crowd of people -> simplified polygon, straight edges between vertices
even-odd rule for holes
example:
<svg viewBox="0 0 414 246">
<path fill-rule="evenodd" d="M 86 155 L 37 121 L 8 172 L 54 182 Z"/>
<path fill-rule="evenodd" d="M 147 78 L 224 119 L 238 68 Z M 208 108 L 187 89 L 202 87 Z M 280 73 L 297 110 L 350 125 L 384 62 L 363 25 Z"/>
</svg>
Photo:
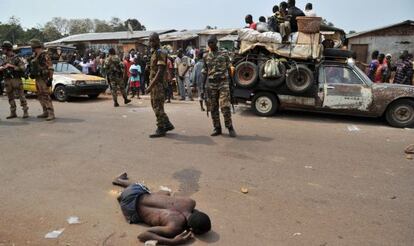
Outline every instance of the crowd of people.
<svg viewBox="0 0 414 246">
<path fill-rule="evenodd" d="M 391 54 L 384 54 L 377 51 L 372 52 L 372 59 L 368 67 L 367 75 L 373 82 L 378 83 L 390 83 L 412 85 L 414 69 L 413 67 L 414 65 L 413 55 L 406 51 L 401 54 L 396 64 L 393 64 Z"/>
</svg>

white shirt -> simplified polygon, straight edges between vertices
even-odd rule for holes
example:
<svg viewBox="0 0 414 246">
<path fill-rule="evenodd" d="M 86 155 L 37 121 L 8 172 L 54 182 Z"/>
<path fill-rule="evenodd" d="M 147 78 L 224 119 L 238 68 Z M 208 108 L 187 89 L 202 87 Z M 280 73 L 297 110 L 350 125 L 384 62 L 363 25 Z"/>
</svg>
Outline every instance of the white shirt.
<svg viewBox="0 0 414 246">
<path fill-rule="evenodd" d="M 310 17 L 317 17 L 316 13 L 313 9 L 311 10 L 305 10 L 304 12 L 305 16 Z"/>
</svg>

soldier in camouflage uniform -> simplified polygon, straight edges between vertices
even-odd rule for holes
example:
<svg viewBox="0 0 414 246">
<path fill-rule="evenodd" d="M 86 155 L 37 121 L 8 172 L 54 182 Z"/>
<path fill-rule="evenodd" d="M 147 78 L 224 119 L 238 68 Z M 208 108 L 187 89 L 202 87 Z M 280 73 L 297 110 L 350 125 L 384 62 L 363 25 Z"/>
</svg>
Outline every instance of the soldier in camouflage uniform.
<svg viewBox="0 0 414 246">
<path fill-rule="evenodd" d="M 124 103 L 127 104 L 131 102 L 131 100 L 127 99 L 127 95 L 125 89 L 125 84 L 123 78 L 124 71 L 124 67 L 122 62 L 118 56 L 116 55 L 114 47 L 109 50 L 109 55 L 106 59 L 104 63 L 104 69 L 108 79 L 111 86 L 111 90 L 114 103 L 114 107 L 119 107 L 119 106 L 117 99 L 117 95 L 119 89 L 124 99 Z"/>
<path fill-rule="evenodd" d="M 52 86 L 53 74 L 54 71 L 50 56 L 47 53 L 43 48 L 43 44 L 37 39 L 30 40 L 33 52 L 33 56 L 29 60 L 29 69 L 30 77 L 36 80 L 36 86 L 38 99 L 41 105 L 43 110 L 42 114 L 37 116 L 37 118 L 44 118 L 48 121 L 51 121 L 55 119 L 54 109 L 50 95 L 50 87 Z"/>
<path fill-rule="evenodd" d="M 149 38 L 149 43 L 152 49 L 151 51 L 150 68 L 150 82 L 148 87 L 146 90 L 147 93 L 151 93 L 151 104 L 156 116 L 157 120 L 157 129 L 155 133 L 149 136 L 152 138 L 164 137 L 168 131 L 174 130 L 174 127 L 169 120 L 168 115 L 164 112 L 165 94 L 165 90 L 167 87 L 166 75 L 167 57 L 167 52 L 160 48 L 160 41 L 159 37 L 157 33 L 152 33 Z"/>
<path fill-rule="evenodd" d="M 204 67 L 203 71 L 206 75 L 206 82 L 208 79 L 208 84 L 207 88 L 211 107 L 211 113 L 213 122 L 214 130 L 211 136 L 218 136 L 222 134 L 219 109 L 220 107 L 224 118 L 226 128 L 228 128 L 230 137 L 236 137 L 236 133 L 232 124 L 231 111 L 230 85 L 229 81 L 230 72 L 230 59 L 228 55 L 218 50 L 217 39 L 215 35 L 208 37 L 208 44 L 210 51 L 204 55 Z"/>
<path fill-rule="evenodd" d="M 15 97 L 16 93 L 19 97 L 20 103 L 24 113 L 22 118 L 28 118 L 28 108 L 26 99 L 24 93 L 22 79 L 25 69 L 25 65 L 21 58 L 14 54 L 12 45 L 9 41 L 5 41 L 2 45 L 2 49 L 5 56 L 3 60 L 4 62 L 0 68 L 0 72 L 5 81 L 5 86 L 10 106 L 10 114 L 7 119 L 17 118 L 16 109 Z"/>
</svg>

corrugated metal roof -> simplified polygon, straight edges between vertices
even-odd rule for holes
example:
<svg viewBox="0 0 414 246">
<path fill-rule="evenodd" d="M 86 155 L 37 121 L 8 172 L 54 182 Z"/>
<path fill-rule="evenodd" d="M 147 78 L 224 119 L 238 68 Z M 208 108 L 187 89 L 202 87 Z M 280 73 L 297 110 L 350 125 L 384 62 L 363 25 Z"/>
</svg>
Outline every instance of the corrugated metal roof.
<svg viewBox="0 0 414 246">
<path fill-rule="evenodd" d="M 238 28 L 230 28 L 226 29 L 211 29 L 205 30 L 199 33 L 201 35 L 226 35 L 237 34 Z"/>
<path fill-rule="evenodd" d="M 160 34 L 160 38 L 161 42 L 169 42 L 183 40 L 188 40 L 193 39 L 198 37 L 199 33 L 203 31 L 204 30 L 185 30 L 181 31 L 173 32 L 161 35 Z"/>
<path fill-rule="evenodd" d="M 86 42 L 90 41 L 111 40 L 122 40 L 137 39 L 141 39 L 149 36 L 152 32 L 156 32 L 159 34 L 163 34 L 177 31 L 173 29 L 166 29 L 168 30 L 145 31 L 135 31 L 132 33 L 128 32 L 130 31 L 116 32 L 93 33 L 87 33 L 68 36 L 61 39 L 46 43 L 46 45 L 50 44 L 63 43 Z"/>
<path fill-rule="evenodd" d="M 239 36 L 237 35 L 228 35 L 223 37 L 219 39 L 217 40 L 219 41 L 234 41 L 238 40 Z"/>
<path fill-rule="evenodd" d="M 409 25 L 414 26 L 414 21 L 412 20 L 409 20 L 405 21 L 391 25 L 386 26 L 370 30 L 365 31 L 352 34 L 347 35 L 346 38 L 348 39 L 352 38 L 366 34 L 373 32 L 379 31 L 381 30 L 390 28 L 395 27 L 402 25 Z"/>
</svg>

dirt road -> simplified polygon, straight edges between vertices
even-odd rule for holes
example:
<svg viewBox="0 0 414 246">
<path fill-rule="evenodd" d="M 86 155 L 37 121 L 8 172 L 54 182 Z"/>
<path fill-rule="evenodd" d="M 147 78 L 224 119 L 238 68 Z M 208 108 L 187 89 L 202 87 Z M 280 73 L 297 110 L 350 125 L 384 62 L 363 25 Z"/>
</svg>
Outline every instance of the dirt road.
<svg viewBox="0 0 414 246">
<path fill-rule="evenodd" d="M 190 196 L 197 201 L 197 207 L 212 216 L 213 232 L 194 241 L 192 245 L 318 245 L 412 245 L 414 226 L 414 161 L 407 159 L 403 151 L 406 146 L 414 142 L 414 130 L 390 128 L 380 120 L 330 116 L 317 114 L 290 112 L 271 118 L 256 117 L 248 110 L 239 107 L 233 121 L 240 137 L 233 139 L 226 137 L 210 138 L 211 122 L 198 108 L 197 103 L 174 103 L 166 107 L 176 130 L 163 139 L 150 140 L 147 136 L 155 130 L 155 119 L 148 100 L 134 101 L 132 105 L 113 108 L 109 96 L 95 100 L 78 99 L 69 103 L 55 103 L 57 121 L 52 123 L 42 121 L 35 118 L 7 120 L 8 104 L 6 98 L 0 96 L 0 245 L 115 245 L 139 245 L 136 237 L 146 227 L 126 224 L 115 198 L 119 189 L 111 185 L 112 177 L 125 170 L 131 178 L 145 183 L 155 191 L 160 185 L 170 187 L 175 193 Z M 44 239 L 45 233 L 65 227 L 63 234 L 57 239 Z M 32 98 L 29 104 L 31 115 L 40 114 L 40 105 Z M 78 225 L 69 225 L 65 220 L 70 216 L 78 216 L 82 223 Z M 248 189 L 247 195 L 240 192 L 241 186 Z"/>
</svg>

